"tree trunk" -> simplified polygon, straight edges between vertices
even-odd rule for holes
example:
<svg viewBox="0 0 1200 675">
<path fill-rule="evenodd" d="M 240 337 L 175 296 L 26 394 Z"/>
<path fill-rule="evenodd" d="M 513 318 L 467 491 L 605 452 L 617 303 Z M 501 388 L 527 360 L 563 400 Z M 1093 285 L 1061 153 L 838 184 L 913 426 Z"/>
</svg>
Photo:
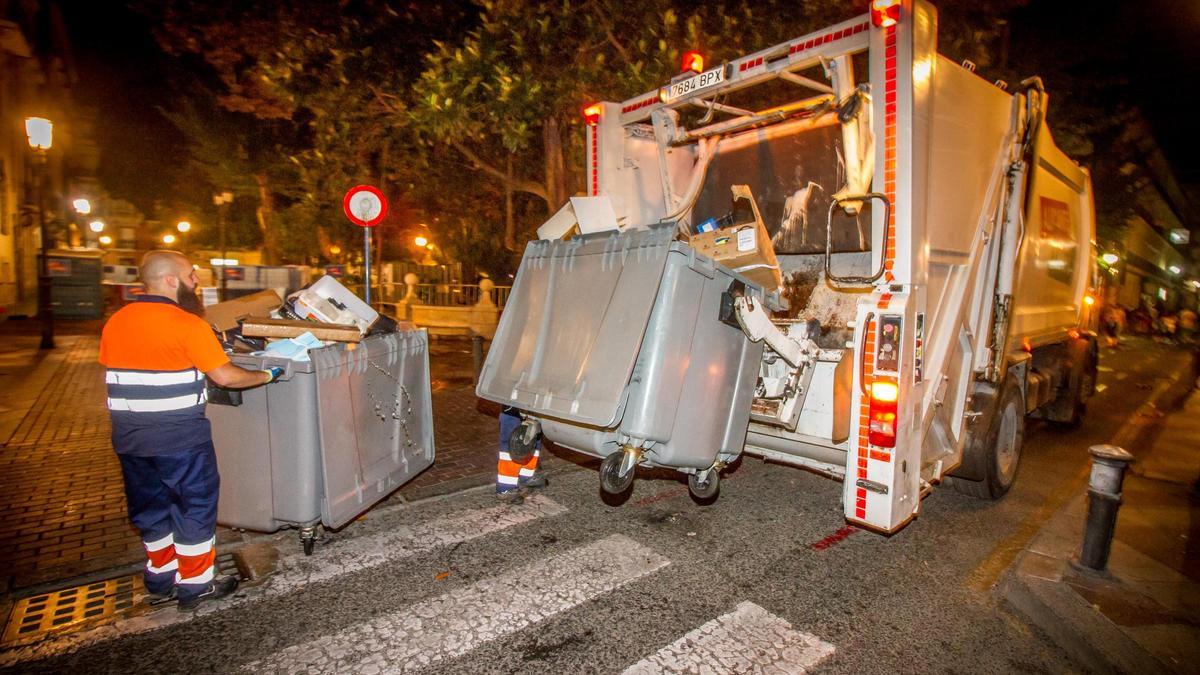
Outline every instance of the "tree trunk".
<svg viewBox="0 0 1200 675">
<path fill-rule="evenodd" d="M 266 174 L 260 173 L 255 175 L 259 194 L 259 205 L 256 211 L 257 219 L 262 235 L 262 244 L 263 264 L 268 265 L 277 265 L 279 261 L 278 252 L 277 232 L 273 226 L 274 200 Z"/>
<path fill-rule="evenodd" d="M 505 210 L 504 247 L 507 251 L 514 252 L 517 250 L 515 229 L 516 231 L 513 198 L 513 191 L 511 187 L 513 172 L 511 155 L 507 158 L 506 169 L 508 179 L 504 184 Z"/>
<path fill-rule="evenodd" d="M 543 121 L 543 140 L 545 171 L 546 197 L 550 214 L 556 212 L 566 201 L 569 196 L 566 183 L 564 152 L 559 122 L 556 117 L 551 116 Z"/>
</svg>

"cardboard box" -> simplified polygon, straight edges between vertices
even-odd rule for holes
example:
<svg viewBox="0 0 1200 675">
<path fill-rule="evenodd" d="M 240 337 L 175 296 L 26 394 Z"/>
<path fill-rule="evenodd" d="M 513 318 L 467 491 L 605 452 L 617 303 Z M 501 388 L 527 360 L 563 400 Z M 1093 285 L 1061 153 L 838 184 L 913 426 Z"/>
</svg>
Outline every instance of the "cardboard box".
<svg viewBox="0 0 1200 675">
<path fill-rule="evenodd" d="M 242 335 L 248 337 L 287 338 L 297 337 L 306 332 L 311 332 L 317 339 L 344 342 L 359 342 L 362 336 L 357 327 L 335 324 L 254 317 L 245 320 L 242 326 Z"/>
<path fill-rule="evenodd" d="M 223 332 L 237 328 L 240 321 L 252 316 L 267 316 L 282 305 L 282 298 L 274 290 L 265 290 L 253 294 L 211 305 L 205 308 L 205 319 L 216 332 Z"/>
<path fill-rule="evenodd" d="M 782 277 L 774 250 L 759 211 L 748 186 L 734 185 L 732 189 L 734 201 L 748 200 L 753 216 L 752 221 L 693 235 L 688 243 L 699 252 L 710 257 L 762 287 L 767 293 L 782 287 Z"/>
</svg>

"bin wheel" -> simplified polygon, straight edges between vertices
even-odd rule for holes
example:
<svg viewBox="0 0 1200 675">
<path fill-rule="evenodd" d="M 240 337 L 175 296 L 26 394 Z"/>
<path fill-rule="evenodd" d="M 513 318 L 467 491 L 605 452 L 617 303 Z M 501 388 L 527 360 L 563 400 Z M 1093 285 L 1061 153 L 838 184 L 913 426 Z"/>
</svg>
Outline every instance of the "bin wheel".
<svg viewBox="0 0 1200 675">
<path fill-rule="evenodd" d="M 524 422 L 517 426 L 509 437 L 507 443 L 508 452 L 513 462 L 520 464 L 526 462 L 533 455 L 538 441 L 536 434 L 528 434 L 528 422 Z M 531 435 L 534 437 L 527 439 Z"/>
<path fill-rule="evenodd" d="M 711 468 L 700 472 L 690 474 L 688 480 L 689 491 L 694 500 L 703 504 L 711 503 L 718 496 L 720 485 L 719 472 L 715 469 Z"/>
<path fill-rule="evenodd" d="M 308 556 L 312 555 L 317 537 L 317 529 L 314 527 L 306 527 L 301 529 L 300 534 L 300 539 L 304 554 Z"/>
<path fill-rule="evenodd" d="M 622 477 L 621 470 L 625 455 L 625 451 L 618 451 L 610 454 L 603 460 L 600 469 L 600 476 L 601 488 L 604 492 L 615 495 L 623 493 L 631 486 L 635 472 L 632 467 Z"/>
</svg>

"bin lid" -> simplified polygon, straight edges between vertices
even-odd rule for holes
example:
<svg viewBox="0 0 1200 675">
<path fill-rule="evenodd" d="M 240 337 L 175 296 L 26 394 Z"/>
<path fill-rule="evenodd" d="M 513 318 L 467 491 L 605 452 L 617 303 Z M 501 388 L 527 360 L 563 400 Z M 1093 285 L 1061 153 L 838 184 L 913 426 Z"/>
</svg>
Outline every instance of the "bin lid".
<svg viewBox="0 0 1200 675">
<path fill-rule="evenodd" d="M 623 233 L 602 233 L 561 241 L 535 241 L 528 244 L 480 377 L 476 392 L 480 397 L 540 415 L 608 428 L 620 421 L 627 389 L 673 243 L 674 227 Z"/>
</svg>

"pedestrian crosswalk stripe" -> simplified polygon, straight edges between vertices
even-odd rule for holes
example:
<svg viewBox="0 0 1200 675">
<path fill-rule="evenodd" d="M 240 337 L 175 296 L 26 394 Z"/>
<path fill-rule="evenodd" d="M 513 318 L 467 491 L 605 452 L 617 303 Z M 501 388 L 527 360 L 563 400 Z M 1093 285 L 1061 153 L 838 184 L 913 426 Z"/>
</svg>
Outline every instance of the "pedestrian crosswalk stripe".
<svg viewBox="0 0 1200 675">
<path fill-rule="evenodd" d="M 662 673 L 727 673 L 770 672 L 805 673 L 834 653 L 835 647 L 810 634 L 795 630 L 789 623 L 751 602 L 742 602 L 731 612 L 706 623 L 625 670 L 625 675 L 646 675 Z"/>
<path fill-rule="evenodd" d="M 312 641 L 289 647 L 243 667 L 247 672 L 391 672 L 413 669 L 465 654 L 477 647 L 543 621 L 669 565 L 670 561 L 622 534 L 612 536 L 450 592 Z"/>
<path fill-rule="evenodd" d="M 282 557 L 280 571 L 261 586 L 242 589 L 237 597 L 203 606 L 196 612 L 177 612 L 171 608 L 117 621 L 86 632 L 66 634 L 58 638 L 0 652 L 0 667 L 8 667 L 28 660 L 45 658 L 89 645 L 155 630 L 267 598 L 282 596 L 312 584 L 468 541 L 542 518 L 564 514 L 567 509 L 545 495 L 532 495 L 519 507 L 501 505 L 420 521 L 420 512 L 412 508 L 388 510 L 380 522 L 412 518 L 414 522 L 391 526 L 387 532 L 350 538 L 323 548 L 314 556 L 305 557 L 298 553 Z"/>
<path fill-rule="evenodd" d="M 404 558 L 460 543 L 541 518 L 560 515 L 568 510 L 544 495 L 532 495 L 518 508 L 501 505 L 427 522 L 415 522 L 392 527 L 386 532 L 347 539 L 322 548 L 316 556 L 304 556 L 297 551 L 280 561 L 281 573 L 268 581 L 268 592 L 274 595 L 290 592 L 313 583 L 364 570 L 392 560 Z"/>
</svg>

